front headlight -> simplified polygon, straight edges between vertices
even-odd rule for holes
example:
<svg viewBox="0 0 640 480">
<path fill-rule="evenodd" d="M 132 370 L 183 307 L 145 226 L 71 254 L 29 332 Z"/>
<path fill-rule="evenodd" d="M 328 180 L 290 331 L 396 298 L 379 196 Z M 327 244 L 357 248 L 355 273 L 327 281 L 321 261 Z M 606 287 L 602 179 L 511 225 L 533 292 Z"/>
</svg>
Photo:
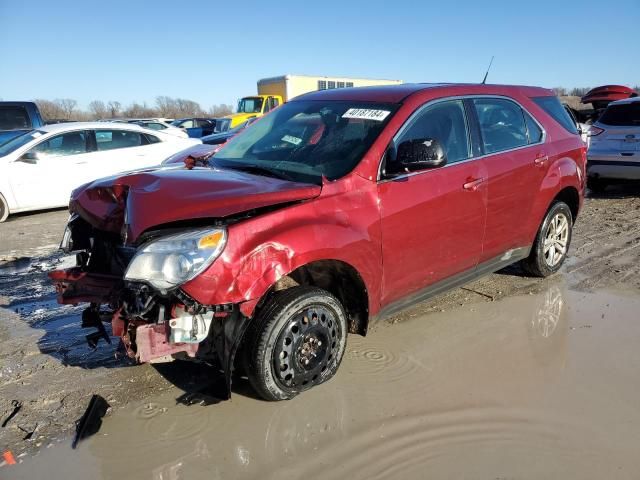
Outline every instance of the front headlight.
<svg viewBox="0 0 640 480">
<path fill-rule="evenodd" d="M 154 240 L 143 246 L 139 249 L 130 263 L 125 274 L 125 280 L 144 281 L 149 283 L 156 288 L 164 291 L 180 285 L 192 279 L 204 270 L 220 255 L 226 244 L 227 234 L 225 229 L 217 228 L 188 231 L 171 235 Z"/>
</svg>

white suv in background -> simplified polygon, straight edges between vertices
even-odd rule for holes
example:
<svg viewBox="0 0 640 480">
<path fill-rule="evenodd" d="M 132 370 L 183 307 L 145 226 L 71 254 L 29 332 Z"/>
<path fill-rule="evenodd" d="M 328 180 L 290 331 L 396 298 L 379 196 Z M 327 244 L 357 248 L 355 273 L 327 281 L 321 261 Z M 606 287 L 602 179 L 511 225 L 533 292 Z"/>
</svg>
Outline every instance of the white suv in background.
<svg viewBox="0 0 640 480">
<path fill-rule="evenodd" d="M 91 123 L 77 123 L 48 125 L 26 133 L 0 145 L 0 222 L 5 220 L 10 213 L 67 206 L 72 189 L 98 178 L 123 172 L 157 165 L 170 156 L 195 144 L 202 143 L 199 139 L 183 138 L 143 128 L 134 124 L 97 122 Z"/>
<path fill-rule="evenodd" d="M 640 96 L 622 100 L 610 103 L 602 115 L 590 128 L 589 132 L 590 140 L 587 169 L 588 187 L 595 192 L 602 192 L 608 184 L 626 180 L 640 180 Z"/>
</svg>

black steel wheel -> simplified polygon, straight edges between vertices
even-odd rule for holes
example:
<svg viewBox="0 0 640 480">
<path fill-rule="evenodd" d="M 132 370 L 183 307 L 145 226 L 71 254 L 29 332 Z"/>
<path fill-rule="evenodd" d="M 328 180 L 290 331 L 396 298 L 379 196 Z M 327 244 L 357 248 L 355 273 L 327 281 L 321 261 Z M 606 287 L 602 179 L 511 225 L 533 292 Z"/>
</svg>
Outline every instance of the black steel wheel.
<svg viewBox="0 0 640 480">
<path fill-rule="evenodd" d="M 282 400 L 292 398 L 301 392 L 327 381 L 336 373 L 342 359 L 346 345 L 347 327 L 346 315 L 340 302 L 330 293 L 316 287 L 295 287 L 278 293 L 263 307 L 248 331 L 243 351 L 246 372 L 252 386 L 261 397 L 268 400 Z"/>
</svg>

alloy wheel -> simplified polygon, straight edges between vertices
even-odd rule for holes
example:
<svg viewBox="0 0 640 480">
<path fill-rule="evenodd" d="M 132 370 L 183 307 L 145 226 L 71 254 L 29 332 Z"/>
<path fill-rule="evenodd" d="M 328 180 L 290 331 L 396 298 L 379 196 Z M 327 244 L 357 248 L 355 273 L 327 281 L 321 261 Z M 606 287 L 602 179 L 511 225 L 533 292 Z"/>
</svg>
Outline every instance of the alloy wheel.
<svg viewBox="0 0 640 480">
<path fill-rule="evenodd" d="M 554 267 L 563 259 L 566 254 L 567 250 L 569 234 L 569 221 L 564 213 L 559 212 L 550 221 L 546 231 L 543 250 L 545 261 L 549 267 Z"/>
</svg>

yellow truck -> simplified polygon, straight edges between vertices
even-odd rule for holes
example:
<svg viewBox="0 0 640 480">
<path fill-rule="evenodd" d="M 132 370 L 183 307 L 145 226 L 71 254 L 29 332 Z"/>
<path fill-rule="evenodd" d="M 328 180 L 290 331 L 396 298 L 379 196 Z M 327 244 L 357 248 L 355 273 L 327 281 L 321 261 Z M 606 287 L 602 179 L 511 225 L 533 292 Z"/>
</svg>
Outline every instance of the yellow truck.
<svg viewBox="0 0 640 480">
<path fill-rule="evenodd" d="M 238 103 L 237 113 L 226 116 L 231 119 L 231 129 L 253 118 L 259 117 L 292 98 L 312 91 L 339 88 L 385 85 L 402 84 L 402 80 L 391 80 L 317 76 L 294 75 L 285 75 L 281 76 L 262 79 L 257 82 L 258 95 L 243 97 Z"/>
</svg>

